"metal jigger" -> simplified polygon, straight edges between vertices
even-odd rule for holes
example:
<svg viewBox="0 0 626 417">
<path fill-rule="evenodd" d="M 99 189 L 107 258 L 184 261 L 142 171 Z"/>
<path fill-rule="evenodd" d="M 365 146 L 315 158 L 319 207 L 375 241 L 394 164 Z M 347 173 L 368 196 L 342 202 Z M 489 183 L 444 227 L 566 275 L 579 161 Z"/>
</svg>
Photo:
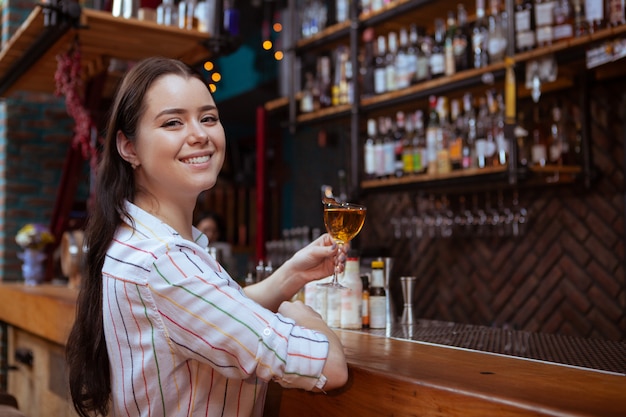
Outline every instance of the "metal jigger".
<svg viewBox="0 0 626 417">
<path fill-rule="evenodd" d="M 412 301 L 412 296 L 415 289 L 415 285 L 416 277 L 412 276 L 404 276 L 400 278 L 402 289 L 402 293 L 404 301 L 404 306 L 403 313 L 401 319 L 401 323 L 410 325 L 414 324 L 414 317 Z"/>
<path fill-rule="evenodd" d="M 386 318 L 387 330 L 390 330 L 393 324 L 397 321 L 396 312 L 394 304 L 392 295 L 391 282 L 391 274 L 393 266 L 393 258 L 389 257 L 385 257 L 380 259 L 384 262 L 384 271 L 386 299 Z"/>
</svg>

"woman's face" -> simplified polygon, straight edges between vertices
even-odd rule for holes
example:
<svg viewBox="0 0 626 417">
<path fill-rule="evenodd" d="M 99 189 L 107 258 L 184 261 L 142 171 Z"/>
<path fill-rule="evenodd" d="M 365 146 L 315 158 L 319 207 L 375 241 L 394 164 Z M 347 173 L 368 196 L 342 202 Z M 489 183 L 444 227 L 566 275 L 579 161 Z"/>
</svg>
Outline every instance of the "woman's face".
<svg viewBox="0 0 626 417">
<path fill-rule="evenodd" d="M 192 77 L 188 78 L 170 74 L 157 79 L 145 94 L 145 111 L 138 124 L 135 145 L 135 153 L 140 167 L 135 171 L 137 190 L 145 190 L 159 201 L 164 201 L 196 199 L 199 193 L 214 186 L 224 161 L 226 144 L 224 130 L 213 98 L 202 81 Z"/>
</svg>

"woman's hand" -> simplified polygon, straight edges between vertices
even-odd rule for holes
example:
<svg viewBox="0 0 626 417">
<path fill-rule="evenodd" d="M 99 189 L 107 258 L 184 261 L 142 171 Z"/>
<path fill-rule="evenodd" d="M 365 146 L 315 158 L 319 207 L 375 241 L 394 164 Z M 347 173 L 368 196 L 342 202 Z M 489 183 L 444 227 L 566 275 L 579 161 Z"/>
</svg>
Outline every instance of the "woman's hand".
<svg viewBox="0 0 626 417">
<path fill-rule="evenodd" d="M 297 252 L 287 261 L 285 266 L 289 268 L 290 272 L 301 280 L 301 286 L 311 281 L 327 277 L 333 274 L 335 266 L 335 262 L 338 261 L 338 272 L 341 273 L 345 269 L 346 253 L 348 245 L 343 245 L 340 247 L 335 243 L 327 232 Z"/>
</svg>

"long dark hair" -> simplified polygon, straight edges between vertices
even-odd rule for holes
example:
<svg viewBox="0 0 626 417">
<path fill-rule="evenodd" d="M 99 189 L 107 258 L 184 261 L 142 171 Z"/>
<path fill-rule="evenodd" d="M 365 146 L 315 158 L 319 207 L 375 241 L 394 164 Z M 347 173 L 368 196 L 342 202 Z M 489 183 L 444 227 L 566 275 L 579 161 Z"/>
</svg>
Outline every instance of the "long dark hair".
<svg viewBox="0 0 626 417">
<path fill-rule="evenodd" d="M 86 252 L 85 273 L 78 298 L 76 318 L 67 343 L 66 352 L 69 374 L 70 393 L 74 407 L 80 416 L 100 415 L 107 416 L 111 392 L 109 360 L 105 342 L 102 302 L 103 293 L 102 270 L 107 251 L 123 216 L 129 217 L 124 206 L 124 200 L 133 201 L 136 189 L 132 166 L 118 154 L 116 142 L 117 132 L 122 131 L 131 142 L 135 140 L 137 125 L 145 111 L 144 97 L 151 85 L 160 77 L 171 74 L 202 79 L 200 75 L 180 61 L 158 57 L 142 60 L 128 71 L 121 83 L 115 97 L 107 124 L 103 151 L 96 176 L 96 195 L 90 211 L 85 233 Z"/>
</svg>

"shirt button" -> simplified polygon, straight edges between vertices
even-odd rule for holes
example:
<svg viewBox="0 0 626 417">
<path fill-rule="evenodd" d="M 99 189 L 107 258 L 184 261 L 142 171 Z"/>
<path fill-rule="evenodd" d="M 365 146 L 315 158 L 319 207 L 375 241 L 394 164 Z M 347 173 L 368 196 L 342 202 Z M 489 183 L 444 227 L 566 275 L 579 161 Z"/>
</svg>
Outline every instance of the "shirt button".
<svg viewBox="0 0 626 417">
<path fill-rule="evenodd" d="M 270 328 L 266 328 L 263 330 L 263 334 L 266 336 L 268 336 L 272 333 L 271 332 Z"/>
</svg>

